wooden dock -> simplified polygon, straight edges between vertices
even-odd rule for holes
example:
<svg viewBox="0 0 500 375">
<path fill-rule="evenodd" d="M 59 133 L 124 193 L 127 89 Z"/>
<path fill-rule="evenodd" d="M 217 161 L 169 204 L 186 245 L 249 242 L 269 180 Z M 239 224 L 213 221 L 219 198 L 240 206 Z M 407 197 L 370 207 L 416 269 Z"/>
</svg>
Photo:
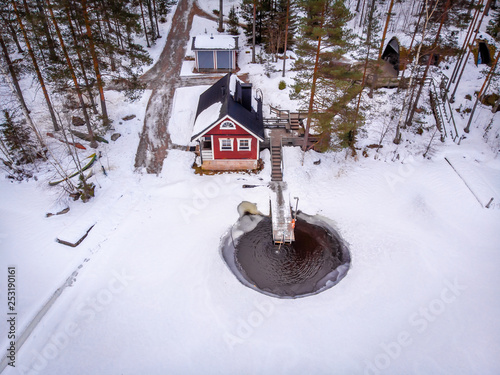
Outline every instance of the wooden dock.
<svg viewBox="0 0 500 375">
<path fill-rule="evenodd" d="M 295 240 L 294 231 L 294 224 L 291 209 L 289 197 L 286 191 L 286 183 L 280 182 L 271 182 L 271 188 L 270 199 L 273 235 L 273 239 L 275 243 L 290 243 Z"/>
</svg>

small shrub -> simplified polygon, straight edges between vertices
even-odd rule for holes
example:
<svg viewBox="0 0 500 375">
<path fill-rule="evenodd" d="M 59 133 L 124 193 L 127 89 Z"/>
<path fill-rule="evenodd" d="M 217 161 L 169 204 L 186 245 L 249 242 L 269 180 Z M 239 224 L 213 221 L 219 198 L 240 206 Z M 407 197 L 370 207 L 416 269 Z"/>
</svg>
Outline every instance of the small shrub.
<svg viewBox="0 0 500 375">
<path fill-rule="evenodd" d="M 470 100 L 472 99 L 471 95 L 469 94 L 468 93 L 465 97 L 465 99 Z"/>
<path fill-rule="evenodd" d="M 283 80 L 282 79 L 279 83 L 279 87 L 278 85 L 279 90 L 284 90 L 286 87 L 286 82 Z"/>
<path fill-rule="evenodd" d="M 485 105 L 493 107 L 496 102 L 499 98 L 500 97 L 498 94 L 494 93 L 491 94 L 482 96 L 481 103 Z"/>
</svg>

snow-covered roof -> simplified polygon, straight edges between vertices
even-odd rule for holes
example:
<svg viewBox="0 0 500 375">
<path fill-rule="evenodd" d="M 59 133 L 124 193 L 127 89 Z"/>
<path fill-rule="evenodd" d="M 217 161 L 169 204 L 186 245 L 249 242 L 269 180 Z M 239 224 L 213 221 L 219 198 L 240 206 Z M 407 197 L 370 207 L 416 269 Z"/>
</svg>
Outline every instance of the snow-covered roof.
<svg viewBox="0 0 500 375">
<path fill-rule="evenodd" d="M 223 102 L 216 102 L 201 112 L 197 117 L 193 128 L 192 135 L 198 135 L 209 126 L 215 122 L 219 119 L 222 106 Z"/>
<path fill-rule="evenodd" d="M 230 94 L 234 97 L 236 90 L 236 82 L 243 83 L 243 81 L 239 79 L 236 75 L 237 74 L 231 74 L 230 77 L 229 86 Z"/>
<path fill-rule="evenodd" d="M 192 46 L 192 50 L 238 50 L 238 37 L 229 35 L 213 35 L 204 34 L 193 37 Z"/>
<path fill-rule="evenodd" d="M 192 141 L 197 139 L 211 129 L 217 122 L 225 116 L 229 116 L 244 129 L 262 141 L 264 138 L 264 133 L 261 106 L 256 112 L 253 108 L 245 107 L 242 101 L 242 85 L 245 84 L 233 74 L 229 73 L 218 81 L 204 92 L 200 95 L 196 117 L 191 139 Z M 247 94 L 251 94 L 251 84 L 245 87 Z M 235 93 L 239 90 L 239 96 Z"/>
</svg>

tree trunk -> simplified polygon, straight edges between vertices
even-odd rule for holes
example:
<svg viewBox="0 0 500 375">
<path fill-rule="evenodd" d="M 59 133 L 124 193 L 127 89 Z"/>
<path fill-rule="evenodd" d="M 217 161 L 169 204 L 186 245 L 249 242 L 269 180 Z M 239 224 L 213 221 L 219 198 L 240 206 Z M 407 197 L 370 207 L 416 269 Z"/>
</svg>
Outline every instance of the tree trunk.
<svg viewBox="0 0 500 375">
<path fill-rule="evenodd" d="M 410 126 L 412 122 L 415 112 L 418 106 L 419 99 L 424 86 L 425 86 L 425 82 L 431 62 L 434 56 L 434 49 L 436 48 L 440 35 L 441 30 L 447 15 L 450 5 L 450 0 L 447 0 L 446 2 L 444 11 L 441 17 L 441 19 L 432 48 L 432 52 L 431 52 L 423 74 L 417 95 L 410 112 L 406 120 L 406 126 Z"/>
<path fill-rule="evenodd" d="M 356 12 L 359 12 L 359 8 L 360 6 L 361 0 L 358 0 L 357 3 L 356 8 Z"/>
<path fill-rule="evenodd" d="M 58 59 L 55 49 L 55 44 L 53 39 L 52 38 L 43 7 L 43 4 L 41 0 L 36 0 L 36 3 L 38 11 L 40 15 L 40 17 L 42 29 L 45 35 L 49 52 L 49 59 L 52 61 L 57 61 Z"/>
<path fill-rule="evenodd" d="M 363 22 L 364 17 L 365 5 L 365 0 L 363 0 L 363 5 L 362 10 L 360 16 L 360 20 L 359 27 L 361 27 Z"/>
<path fill-rule="evenodd" d="M 108 56 L 109 56 L 110 62 L 111 71 L 116 72 L 116 64 L 115 60 L 113 47 L 110 47 L 114 44 L 111 41 L 111 35 L 115 34 L 116 38 L 116 34 L 114 31 L 110 21 L 110 17 L 106 10 L 106 4 L 101 0 L 102 10 L 102 17 L 106 26 L 107 26 L 108 31 L 105 35 L 107 40 L 105 43 L 105 49 Z M 117 45 L 119 43 L 117 39 Z"/>
<path fill-rule="evenodd" d="M 411 52 L 418 30 L 424 11 L 425 7 L 425 0 L 422 2 L 422 6 L 419 13 L 419 17 L 415 26 L 410 45 L 408 51 Z M 404 83 L 404 73 L 403 71 L 402 77 L 399 82 L 398 87 L 398 92 L 402 87 Z M 413 72 L 413 68 L 412 71 L 410 74 L 414 73 Z"/>
<path fill-rule="evenodd" d="M 476 100 L 472 110 L 470 116 L 468 123 L 465 129 L 463 130 L 468 134 L 470 130 L 470 126 L 478 103 L 480 99 L 483 94 L 484 90 L 494 71 L 498 62 L 500 55 L 500 51 L 499 51 L 491 67 L 476 98 Z"/>
<path fill-rule="evenodd" d="M 432 51 L 423 74 L 417 95 L 407 118 L 405 126 L 410 126 L 412 122 L 414 114 L 418 106 L 419 99 L 424 86 L 425 86 L 425 82 L 432 58 L 433 58 L 434 54 Z"/>
<path fill-rule="evenodd" d="M 283 68 L 282 77 L 285 77 L 286 64 L 287 56 L 287 48 L 288 34 L 289 18 L 290 0 L 288 0 L 287 3 L 286 19 L 285 28 L 285 32 L 284 49 L 283 64 Z"/>
<path fill-rule="evenodd" d="M 307 149 L 308 145 L 308 141 L 310 128 L 312 117 L 314 105 L 314 98 L 315 96 L 317 77 L 318 79 L 319 60 L 321 49 L 322 36 L 319 36 L 318 39 L 316 52 L 315 59 L 315 63 L 313 73 L 310 98 L 308 109 L 308 113 L 305 131 L 304 138 L 303 148 L 304 154 Z M 321 21 L 319 27 L 321 30 L 324 24 L 325 18 L 325 13 L 327 4 L 326 1 L 321 14 Z"/>
<path fill-rule="evenodd" d="M 450 0 L 447 0 L 445 4 L 445 8 L 441 17 L 440 24 L 436 33 L 436 36 L 432 46 L 432 49 L 435 49 L 438 43 L 441 31 L 444 23 L 447 17 L 447 14 L 450 8 L 451 4 L 450 5 Z"/>
<path fill-rule="evenodd" d="M 253 3 L 253 22 L 252 29 L 253 27 L 252 36 L 252 63 L 255 63 L 255 43 L 256 25 L 256 0 L 254 0 Z"/>
<path fill-rule="evenodd" d="M 370 92 L 369 96 L 372 97 L 374 88 L 375 88 L 378 77 L 378 72 L 380 69 L 380 62 L 383 52 L 385 40 L 389 23 L 390 23 L 392 9 L 393 9 L 394 0 L 391 0 L 389 7 L 383 33 L 379 50 L 379 54 L 378 56 L 376 69 L 372 80 Z"/>
<path fill-rule="evenodd" d="M 148 13 L 150 21 L 152 33 L 151 39 L 153 44 L 156 39 L 156 34 L 154 18 L 152 7 L 151 0 L 146 0 L 146 4 L 148 9 Z"/>
<path fill-rule="evenodd" d="M 0 12 L 0 17 L 1 17 L 6 27 L 9 29 L 10 33 L 10 34 L 16 45 L 19 54 L 24 52 L 21 46 L 17 37 L 17 34 L 12 25 L 10 19 L 5 19 L 3 15 Z"/>
<path fill-rule="evenodd" d="M 148 36 L 146 24 L 144 14 L 142 0 L 139 0 L 140 10 L 141 10 L 141 14 L 144 30 L 146 40 L 147 44 L 148 49 L 149 48 L 151 47 Z"/>
<path fill-rule="evenodd" d="M 87 10 L 87 0 L 81 0 L 82 7 L 84 20 L 89 44 L 89 47 L 93 62 L 100 98 L 103 121 L 104 126 L 107 126 L 109 124 L 109 120 L 107 112 L 102 80 L 99 67 L 99 63 L 96 51 L 95 50 L 94 42 Z"/>
<path fill-rule="evenodd" d="M 64 40 L 58 25 L 51 5 L 50 0 L 46 0 L 47 6 L 58 38 L 71 75 L 74 83 L 77 94 L 82 110 L 89 135 L 92 139 L 90 144 L 92 148 L 97 148 L 97 143 L 94 136 L 94 133 L 91 126 L 90 120 L 80 87 L 72 63 L 65 46 Z"/>
<path fill-rule="evenodd" d="M 426 13 L 426 17 L 422 32 L 422 37 L 421 42 L 418 47 L 416 56 L 414 61 L 417 67 L 418 66 L 418 62 L 420 58 L 421 49 L 425 39 L 426 30 L 430 19 L 436 8 L 438 1 L 434 6 L 434 7 L 430 13 L 429 12 L 428 0 L 425 0 L 424 7 Z M 408 92 L 404 98 L 401 110 L 396 129 L 396 133 L 394 139 L 392 143 L 399 144 L 401 139 L 401 134 L 400 132 L 404 109 L 405 109 L 406 103 L 408 96 Z M 413 73 L 410 77 L 409 86 L 410 87 L 412 86 L 413 78 Z"/>
<path fill-rule="evenodd" d="M 7 47 L 4 42 L 4 40 L 1 33 L 0 34 L 0 45 L 6 62 L 8 67 L 9 72 L 11 77 L 12 83 L 14 87 L 20 102 L 22 106 L 27 107 L 24 98 L 23 94 L 19 85 L 18 79 L 12 62 L 9 55 Z"/>
<path fill-rule="evenodd" d="M 153 4 L 153 8 L 154 12 L 155 20 L 157 31 L 157 38 L 161 38 L 159 27 L 158 20 L 156 5 L 156 0 L 152 0 Z"/>
<path fill-rule="evenodd" d="M 395 0 L 391 0 L 388 11 L 383 33 L 381 41 L 381 47 L 380 45 L 378 60 L 380 60 L 382 56 L 384 45 L 388 27 L 390 21 L 392 9 L 393 9 L 394 1 Z"/>
<path fill-rule="evenodd" d="M 224 31 L 223 22 L 223 0 L 219 0 L 219 14 L 218 27 L 217 31 L 219 32 L 223 32 Z"/>
<path fill-rule="evenodd" d="M 450 90 L 452 83 L 454 83 L 464 57 L 471 36 L 474 30 L 475 25 L 478 19 L 479 14 L 480 6 L 484 0 L 480 0 L 479 4 L 475 11 L 472 22 L 470 24 L 466 34 L 466 38 L 465 38 L 461 49 L 459 55 L 458 59 L 448 83 L 447 90 L 448 91 Z"/>
<path fill-rule="evenodd" d="M 47 62 L 46 62 L 44 50 L 40 41 L 38 33 L 35 30 L 35 22 L 33 21 L 33 17 L 30 12 L 29 7 L 26 0 L 23 0 L 23 4 L 25 12 L 24 16 L 32 26 L 33 36 L 35 43 L 38 48 L 43 66 L 47 66 Z"/>
<path fill-rule="evenodd" d="M 37 77 L 42 89 L 49 111 L 53 124 L 55 132 L 60 130 L 53 108 L 43 77 L 39 68 L 38 63 L 35 56 L 33 51 L 25 28 L 23 24 L 18 10 L 15 1 L 11 1 L 11 5 L 12 4 L 17 17 L 18 22 L 24 38 L 25 39 L 25 43 L 32 61 Z"/>
<path fill-rule="evenodd" d="M 363 90 L 365 86 L 366 82 L 366 78 L 369 58 L 370 54 L 371 46 L 372 31 L 373 17 L 375 9 L 375 0 L 372 0 L 371 6 L 368 15 L 368 21 L 367 34 L 366 39 L 367 51 L 364 64 L 363 72 L 363 76 L 357 104 L 356 109 L 354 123 L 354 128 L 356 128 L 360 105 Z"/>
<path fill-rule="evenodd" d="M 453 103 L 455 94 L 461 80 L 464 71 L 466 66 L 466 63 L 471 53 L 471 50 L 469 49 L 459 76 L 452 94 L 450 100 L 451 103 L 452 101 Z M 471 40 L 473 40 L 472 41 L 476 39 L 480 29 L 483 20 L 486 13 L 486 8 L 485 8 L 482 15 L 478 25 L 477 26 L 474 36 Z M 487 7 L 491 2 L 491 0 L 488 0 L 487 5 L 486 3 Z"/>
<path fill-rule="evenodd" d="M 75 50 L 77 54 L 78 60 L 85 84 L 86 89 L 89 96 L 89 100 L 90 100 L 93 112 L 96 113 L 96 106 L 93 95 L 91 86 L 87 76 L 85 66 L 81 54 L 79 50 L 78 40 L 73 26 L 73 22 L 71 16 L 70 10 L 68 6 L 66 6 L 66 14 L 68 19 L 68 23 L 73 40 Z"/>
</svg>

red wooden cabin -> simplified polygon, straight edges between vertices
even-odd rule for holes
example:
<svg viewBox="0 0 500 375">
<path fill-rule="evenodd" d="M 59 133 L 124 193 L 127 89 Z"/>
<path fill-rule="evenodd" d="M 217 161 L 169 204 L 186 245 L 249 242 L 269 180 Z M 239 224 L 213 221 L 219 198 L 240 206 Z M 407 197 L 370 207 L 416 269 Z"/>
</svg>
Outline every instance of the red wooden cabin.
<svg viewBox="0 0 500 375">
<path fill-rule="evenodd" d="M 257 99 L 257 111 L 252 107 L 252 85 L 241 82 L 236 76 L 229 73 L 204 92 L 200 97 L 191 141 L 199 141 L 202 168 L 208 170 L 243 170 L 256 169 L 258 164 L 260 149 L 260 142 L 264 142 L 264 131 L 262 113 L 262 101 Z"/>
</svg>

